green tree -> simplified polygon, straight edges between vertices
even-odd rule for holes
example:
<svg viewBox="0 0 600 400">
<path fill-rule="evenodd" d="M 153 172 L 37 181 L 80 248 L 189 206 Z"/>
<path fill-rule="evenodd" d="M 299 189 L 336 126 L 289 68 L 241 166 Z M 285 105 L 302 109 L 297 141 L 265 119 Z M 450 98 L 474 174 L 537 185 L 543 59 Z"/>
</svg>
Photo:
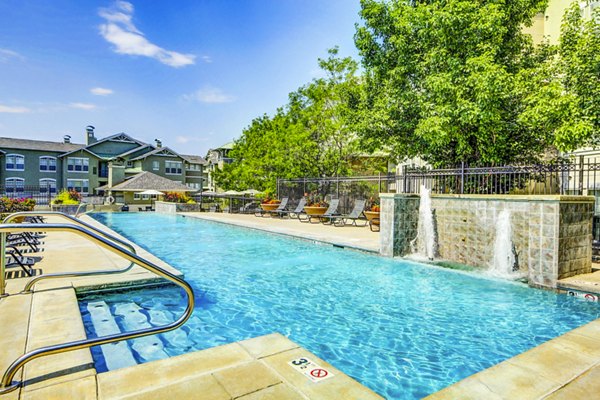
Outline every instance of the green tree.
<svg viewBox="0 0 600 400">
<path fill-rule="evenodd" d="M 527 93 L 522 86 L 522 72 L 532 69 L 543 55 L 534 51 L 530 36 L 522 34 L 522 26 L 529 24 L 534 15 L 545 8 L 548 0 L 391 0 L 387 1 L 361 0 L 361 14 L 365 25 L 357 28 L 355 39 L 365 71 L 365 83 L 360 106 L 356 108 L 355 123 L 365 145 L 372 149 L 388 146 L 400 157 L 418 156 L 435 165 L 447 165 L 464 161 L 471 164 L 501 164 L 535 159 L 552 142 L 547 133 L 534 130 L 519 117 L 523 111 L 523 98 Z"/>
<path fill-rule="evenodd" d="M 522 122 L 528 125 L 531 129 L 553 138 L 555 146 L 561 151 L 571 151 L 583 146 L 595 146 L 599 145 L 600 116 L 600 10 L 596 10 L 594 17 L 586 21 L 582 16 L 579 4 L 575 1 L 564 15 L 559 46 L 547 46 L 544 50 L 551 56 L 544 59 L 537 67 L 523 73 L 522 81 L 525 94 L 525 109 L 520 117 Z"/>
<path fill-rule="evenodd" d="M 265 115 L 252 121 L 251 125 L 243 131 L 242 135 L 235 143 L 230 155 L 235 161 L 215 174 L 216 183 L 223 188 L 240 190 L 252 187 L 262 190 L 276 190 L 276 178 L 295 178 L 307 176 L 317 177 L 346 175 L 351 172 L 351 165 L 357 153 L 357 138 L 349 123 L 350 115 L 353 111 L 350 105 L 358 101 L 360 81 L 356 75 L 357 63 L 350 58 L 338 58 L 338 49 L 330 49 L 327 59 L 319 59 L 319 64 L 325 74 L 323 78 L 315 79 L 289 95 L 289 102 L 272 117 Z"/>
</svg>

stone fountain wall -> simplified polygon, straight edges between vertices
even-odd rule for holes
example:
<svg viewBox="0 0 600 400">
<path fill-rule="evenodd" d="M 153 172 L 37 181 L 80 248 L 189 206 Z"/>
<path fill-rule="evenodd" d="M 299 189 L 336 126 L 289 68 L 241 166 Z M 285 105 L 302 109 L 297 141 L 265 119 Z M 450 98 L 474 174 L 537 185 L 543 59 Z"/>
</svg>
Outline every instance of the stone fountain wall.
<svg viewBox="0 0 600 400">
<path fill-rule="evenodd" d="M 432 195 L 432 203 L 436 233 L 438 258 L 477 267 L 486 268 L 492 263 L 496 221 L 499 213 L 506 209 L 510 211 L 514 245 L 518 258 L 519 269 L 527 274 L 530 284 L 547 287 L 556 287 L 556 280 L 579 274 L 591 272 L 592 219 L 594 208 L 594 196 L 505 196 L 483 195 Z M 410 243 L 417 235 L 419 197 L 415 195 L 391 194 L 381 194 L 381 254 L 389 256 L 405 256 L 411 253 Z"/>
</svg>

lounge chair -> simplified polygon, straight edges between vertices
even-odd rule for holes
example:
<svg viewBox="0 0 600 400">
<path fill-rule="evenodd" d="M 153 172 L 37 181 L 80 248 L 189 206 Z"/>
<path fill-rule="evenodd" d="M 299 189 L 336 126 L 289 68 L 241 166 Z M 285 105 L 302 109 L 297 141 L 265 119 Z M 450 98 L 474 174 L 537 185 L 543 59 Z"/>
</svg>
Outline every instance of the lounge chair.
<svg viewBox="0 0 600 400">
<path fill-rule="evenodd" d="M 257 212 L 259 210 L 259 206 L 257 202 L 253 201 L 252 201 L 242 206 L 244 207 L 240 207 L 240 213 L 245 214 L 249 214 Z"/>
<path fill-rule="evenodd" d="M 279 205 L 275 210 L 267 211 L 263 210 L 262 207 L 259 211 L 258 209 L 255 213 L 255 217 L 256 216 L 264 217 L 266 215 L 271 215 L 271 213 L 272 213 L 284 210 L 287 206 L 289 198 L 285 197 L 281 201 Z"/>
<path fill-rule="evenodd" d="M 372 218 L 369 222 L 369 227 L 371 231 L 375 232 L 379 232 L 380 230 L 380 218 L 376 217 L 377 218 Z"/>
<path fill-rule="evenodd" d="M 286 216 L 290 217 L 291 218 L 298 218 L 299 215 L 304 213 L 304 208 L 306 205 L 307 200 L 303 197 L 299 202 L 295 209 L 293 210 L 285 210 L 277 211 L 275 215 L 279 215 L 282 219 Z"/>
<path fill-rule="evenodd" d="M 23 256 L 21 252 L 15 247 L 8 247 L 7 245 L 7 250 L 5 260 L 5 268 L 19 267 L 29 276 L 33 276 L 34 272 L 32 267 L 35 263 L 35 260 L 32 258 Z"/>
<path fill-rule="evenodd" d="M 355 200 L 353 209 L 349 214 L 330 217 L 335 226 L 345 226 L 350 219 L 352 222 L 350 225 L 358 226 L 357 221 L 362 221 L 365 223 L 359 226 L 364 226 L 368 225 L 368 220 L 364 217 L 363 212 L 365 208 L 366 200 L 362 199 L 358 199 L 360 200 Z"/>
<path fill-rule="evenodd" d="M 28 246 L 31 252 L 39 252 L 40 250 L 39 246 L 43 243 L 26 233 L 22 233 L 24 234 L 11 235 L 7 238 L 6 245 L 10 247 L 15 247 L 19 246 L 23 247 Z"/>
</svg>

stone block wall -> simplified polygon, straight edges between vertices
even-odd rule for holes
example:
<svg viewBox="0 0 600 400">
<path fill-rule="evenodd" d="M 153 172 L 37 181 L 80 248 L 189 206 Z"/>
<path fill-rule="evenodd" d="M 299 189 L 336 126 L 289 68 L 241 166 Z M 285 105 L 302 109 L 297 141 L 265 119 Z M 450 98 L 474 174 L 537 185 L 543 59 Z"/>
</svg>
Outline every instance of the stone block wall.
<svg viewBox="0 0 600 400">
<path fill-rule="evenodd" d="M 411 253 L 410 242 L 417 236 L 418 216 L 419 205 L 420 199 L 418 195 L 385 194 L 381 194 L 380 203 L 381 207 L 380 216 L 380 253 L 387 256 L 403 256 Z"/>
<path fill-rule="evenodd" d="M 511 216 L 512 240 L 515 246 L 519 270 L 527 274 L 530 284 L 555 288 L 557 280 L 578 274 L 591 272 L 591 241 L 594 198 L 586 196 L 504 196 L 482 195 L 432 195 L 432 202 L 436 231 L 438 258 L 477 267 L 488 268 L 492 261 L 498 214 L 507 209 Z M 388 256 L 403 256 L 411 253 L 410 243 L 417 235 L 419 197 L 413 195 L 381 194 L 381 253 Z"/>
<path fill-rule="evenodd" d="M 175 203 L 159 201 L 155 201 L 155 210 L 157 213 L 170 214 L 175 214 L 178 212 L 197 212 L 201 211 L 199 203 L 187 204 L 189 203 Z"/>
</svg>

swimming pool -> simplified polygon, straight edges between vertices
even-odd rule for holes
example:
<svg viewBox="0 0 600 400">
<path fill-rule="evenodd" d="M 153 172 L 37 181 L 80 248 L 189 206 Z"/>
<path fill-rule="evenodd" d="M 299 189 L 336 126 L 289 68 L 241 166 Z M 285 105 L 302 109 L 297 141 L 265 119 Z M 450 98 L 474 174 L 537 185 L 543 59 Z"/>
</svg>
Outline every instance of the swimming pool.
<svg viewBox="0 0 600 400">
<path fill-rule="evenodd" d="M 195 315 L 177 332 L 158 336 L 166 357 L 274 332 L 280 332 L 386 398 L 409 399 L 423 397 L 472 374 L 522 352 L 600 316 L 600 306 L 547 291 L 406 261 L 385 258 L 231 226 L 188 218 L 161 215 L 116 213 L 95 215 L 96 218 L 184 272 L 187 279 L 193 286 L 197 296 Z M 180 314 L 184 307 L 182 294 L 175 288 L 158 288 L 115 293 L 107 301 L 112 311 L 121 316 L 123 307 L 138 307 L 152 325 Z M 86 310 L 88 304 L 100 298 L 92 295 L 81 299 L 81 307 L 87 329 L 91 329 Z M 164 355 L 144 354 L 143 346 L 131 344 L 138 361 Z M 103 363 L 97 350 L 93 353 L 99 365 Z M 131 323 L 118 318 L 122 328 Z"/>
</svg>

